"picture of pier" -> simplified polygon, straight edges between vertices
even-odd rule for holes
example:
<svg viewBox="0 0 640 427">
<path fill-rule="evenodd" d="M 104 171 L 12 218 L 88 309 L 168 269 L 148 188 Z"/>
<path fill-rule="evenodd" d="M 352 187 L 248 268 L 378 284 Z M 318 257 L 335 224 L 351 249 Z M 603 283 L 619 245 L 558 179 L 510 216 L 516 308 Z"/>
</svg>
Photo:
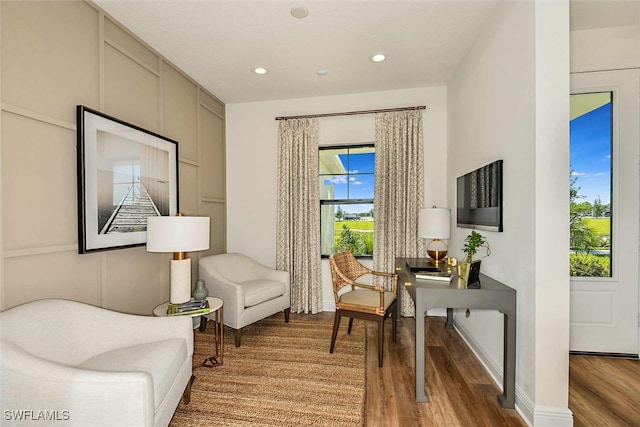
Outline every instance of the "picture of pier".
<svg viewBox="0 0 640 427">
<path fill-rule="evenodd" d="M 78 163 L 80 188 L 79 199 L 84 211 L 80 218 L 80 253 L 108 248 L 133 246 L 146 243 L 147 217 L 174 215 L 177 211 L 177 142 L 141 129 L 79 105 L 78 118 L 82 132 L 78 147 L 79 157 Z"/>
</svg>

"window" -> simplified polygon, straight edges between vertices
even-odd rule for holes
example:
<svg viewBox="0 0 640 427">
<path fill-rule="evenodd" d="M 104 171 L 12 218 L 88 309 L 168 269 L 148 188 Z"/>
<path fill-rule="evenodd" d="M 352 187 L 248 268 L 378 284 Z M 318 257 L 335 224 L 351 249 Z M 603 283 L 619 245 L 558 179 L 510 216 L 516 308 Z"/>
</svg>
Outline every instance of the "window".
<svg viewBox="0 0 640 427">
<path fill-rule="evenodd" d="M 612 93 L 608 92 L 571 94 L 570 153 L 570 265 L 571 276 L 592 277 L 611 277 L 612 219 L 612 140 Z"/>
<path fill-rule="evenodd" d="M 321 226 L 321 255 L 327 256 L 340 251 L 349 250 L 357 256 L 372 256 L 373 252 L 374 212 L 374 184 L 375 150 L 373 144 L 331 147 L 321 147 L 319 153 L 319 175 Z"/>
</svg>

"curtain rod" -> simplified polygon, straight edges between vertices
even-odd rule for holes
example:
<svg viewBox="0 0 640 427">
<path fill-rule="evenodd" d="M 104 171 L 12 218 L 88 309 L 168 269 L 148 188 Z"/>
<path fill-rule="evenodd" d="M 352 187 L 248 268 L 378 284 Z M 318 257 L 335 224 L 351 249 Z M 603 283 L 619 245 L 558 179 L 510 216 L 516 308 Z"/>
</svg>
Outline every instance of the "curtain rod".
<svg viewBox="0 0 640 427">
<path fill-rule="evenodd" d="M 426 109 L 426 106 L 414 106 L 410 107 L 404 107 L 383 109 L 371 110 L 352 111 L 348 112 L 332 113 L 315 114 L 307 115 L 287 116 L 275 117 L 275 120 L 287 120 L 291 119 L 312 118 L 344 116 L 357 115 L 378 113 L 391 112 L 405 111 L 412 110 L 422 110 Z"/>
</svg>

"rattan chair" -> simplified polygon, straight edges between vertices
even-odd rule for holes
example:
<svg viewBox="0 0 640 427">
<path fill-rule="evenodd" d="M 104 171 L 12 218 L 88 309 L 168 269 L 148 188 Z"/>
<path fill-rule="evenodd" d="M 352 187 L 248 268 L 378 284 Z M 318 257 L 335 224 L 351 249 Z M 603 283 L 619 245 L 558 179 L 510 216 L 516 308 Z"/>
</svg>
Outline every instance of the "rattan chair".
<svg viewBox="0 0 640 427">
<path fill-rule="evenodd" d="M 397 304 L 397 274 L 374 271 L 359 263 L 351 252 L 347 251 L 330 256 L 330 264 L 336 308 L 332 338 L 330 348 L 330 353 L 334 352 L 336 338 L 342 316 L 349 317 L 348 333 L 350 335 L 354 318 L 377 321 L 378 325 L 378 355 L 379 367 L 383 367 L 384 329 L 384 322 L 387 317 L 392 317 L 392 333 L 393 341 L 396 342 Z M 359 283 L 355 280 L 366 274 L 383 277 L 392 281 L 392 291 L 385 291 L 382 286 Z M 351 290 L 343 291 L 344 286 L 350 286 Z M 357 291 L 356 288 L 363 288 Z"/>
</svg>

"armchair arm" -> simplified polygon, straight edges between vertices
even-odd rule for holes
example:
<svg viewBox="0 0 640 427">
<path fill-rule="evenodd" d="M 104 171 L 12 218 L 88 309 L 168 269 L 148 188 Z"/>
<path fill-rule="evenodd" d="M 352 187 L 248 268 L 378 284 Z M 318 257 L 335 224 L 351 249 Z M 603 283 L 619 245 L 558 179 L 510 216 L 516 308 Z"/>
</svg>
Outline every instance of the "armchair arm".
<svg viewBox="0 0 640 427">
<path fill-rule="evenodd" d="M 0 344 L 1 381 L 0 382 L 0 406 L 5 420 L 7 416 L 13 416 L 15 421 L 21 412 L 30 411 L 36 416 L 39 411 L 56 411 L 58 417 L 67 418 L 64 425 L 79 426 L 109 426 L 122 425 L 151 427 L 154 423 L 154 400 L 152 379 L 147 373 L 122 372 L 104 372 L 79 369 L 47 361 L 26 352 L 9 341 L 2 340 Z"/>
<path fill-rule="evenodd" d="M 259 279 L 264 279 L 283 282 L 289 285 L 290 281 L 290 273 L 286 271 L 281 270 L 277 270 L 263 265 L 254 260 L 250 260 L 250 264 L 252 269 L 254 269 L 256 273 L 255 276 L 261 278 Z"/>
<path fill-rule="evenodd" d="M 239 315 L 244 309 L 244 297 L 242 287 L 238 284 L 227 279 L 212 268 L 206 268 L 200 265 L 199 270 L 199 276 L 205 283 L 210 295 L 220 298 L 224 301 L 224 320 L 227 325 L 233 328 L 239 328 L 237 323 Z"/>
</svg>

